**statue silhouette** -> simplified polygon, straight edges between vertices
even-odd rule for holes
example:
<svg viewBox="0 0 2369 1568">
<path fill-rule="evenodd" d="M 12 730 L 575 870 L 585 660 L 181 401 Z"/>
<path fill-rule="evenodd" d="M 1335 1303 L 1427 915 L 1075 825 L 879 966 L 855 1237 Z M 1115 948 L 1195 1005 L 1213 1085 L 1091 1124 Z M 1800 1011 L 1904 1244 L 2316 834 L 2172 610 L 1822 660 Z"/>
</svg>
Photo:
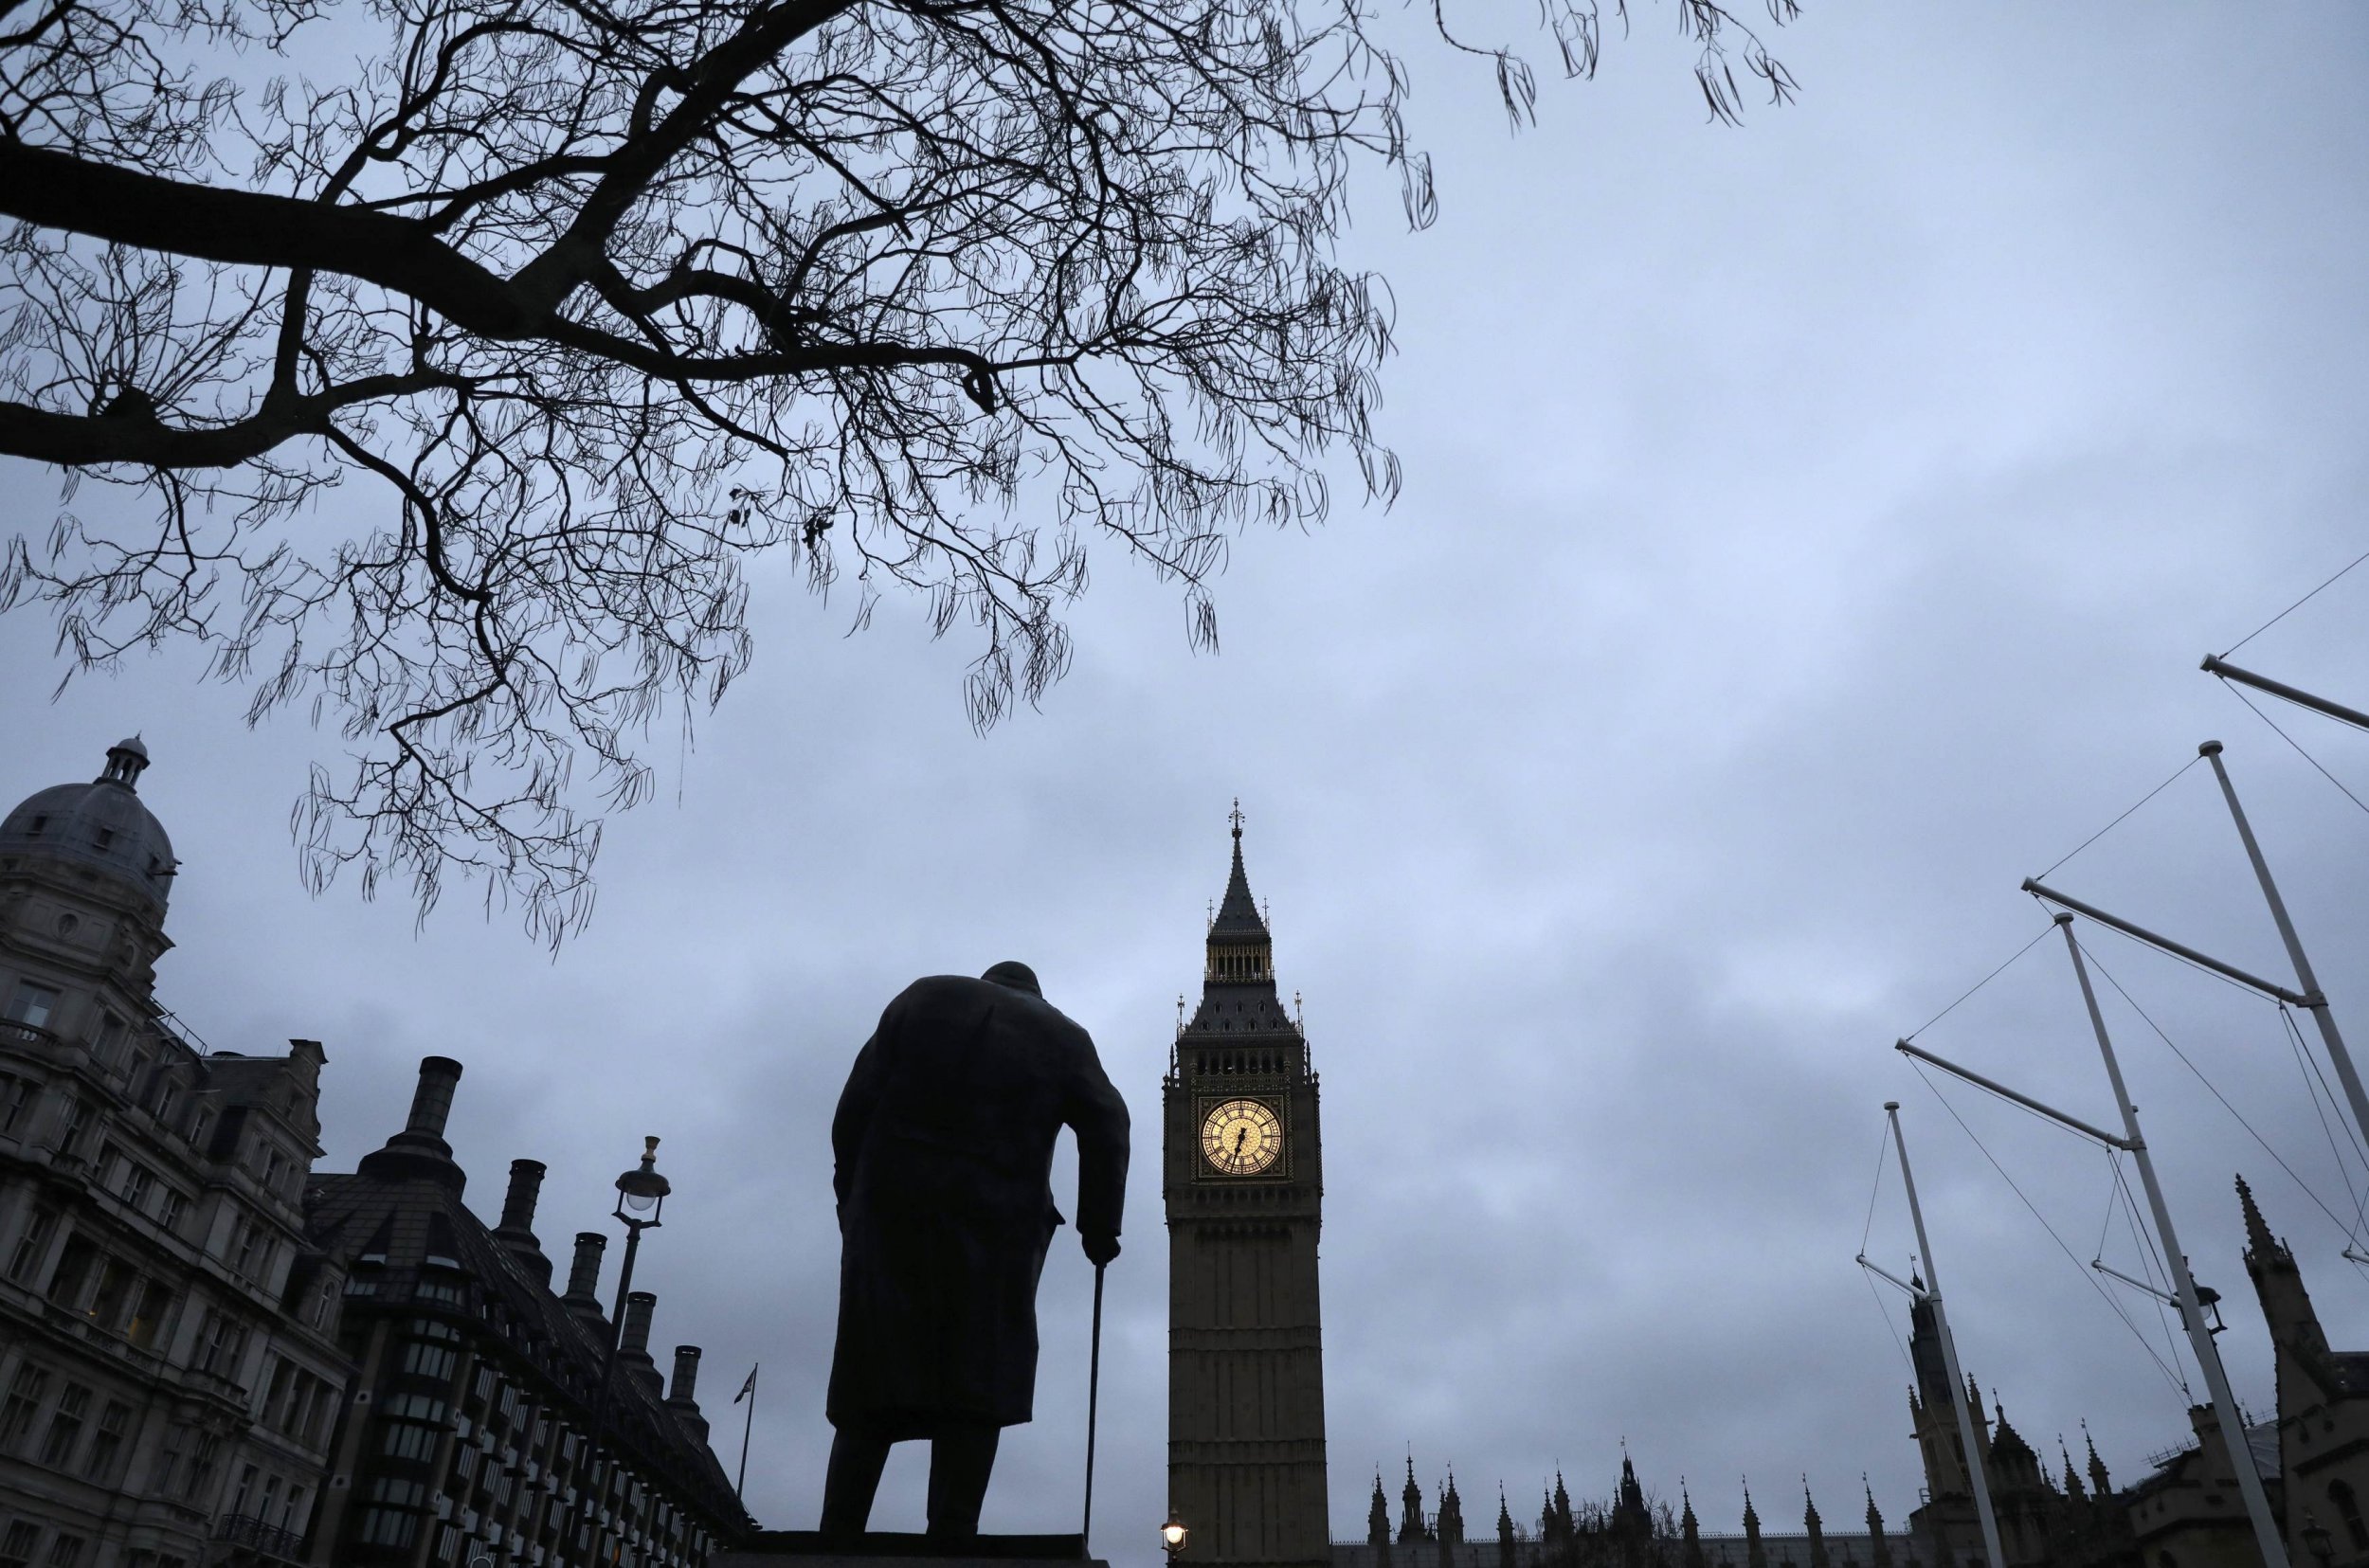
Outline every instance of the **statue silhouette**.
<svg viewBox="0 0 2369 1568">
<path fill-rule="evenodd" d="M 836 1432 L 825 1485 L 822 1534 L 840 1541 L 862 1534 L 892 1443 L 930 1440 L 929 1536 L 954 1544 L 973 1540 L 1002 1427 L 1031 1420 L 1038 1349 L 1034 1299 L 1048 1245 L 1062 1218 L 1052 1199 L 1049 1169 L 1060 1126 L 1074 1129 L 1079 1153 L 1078 1229 L 1087 1256 L 1098 1265 L 1118 1255 L 1130 1119 L 1085 1031 L 1044 1000 L 1027 965 L 1002 963 L 977 980 L 947 975 L 918 980 L 892 1000 L 855 1062 L 834 1118 L 835 1185 L 842 1244 L 839 1321 L 826 1410 Z"/>
</svg>

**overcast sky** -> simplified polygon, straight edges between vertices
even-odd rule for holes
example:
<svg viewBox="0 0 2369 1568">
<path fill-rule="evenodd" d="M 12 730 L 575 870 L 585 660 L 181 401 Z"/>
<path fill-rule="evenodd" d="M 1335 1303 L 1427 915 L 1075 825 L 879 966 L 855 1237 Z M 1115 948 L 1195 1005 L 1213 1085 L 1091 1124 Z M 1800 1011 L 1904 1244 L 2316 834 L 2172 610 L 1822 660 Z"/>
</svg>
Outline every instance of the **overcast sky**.
<svg viewBox="0 0 2369 1568">
<path fill-rule="evenodd" d="M 661 1344 L 700 1343 L 718 1454 L 738 1461 L 737 1381 L 764 1362 L 747 1500 L 769 1526 L 810 1527 L 819 1504 L 836 1269 L 826 1126 L 847 1065 L 885 1000 L 913 976 L 1022 958 L 1096 1040 L 1137 1121 L 1125 1253 L 1111 1271 L 1095 1545 L 1116 1563 L 1149 1565 L 1165 1507 L 1165 1248 L 1157 1191 L 1158 1083 L 1239 795 L 1284 992 L 1300 991 L 1325 1097 L 1327 1405 L 1335 1536 L 1360 1535 L 1373 1469 L 1456 1472 L 1476 1529 L 1501 1479 L 1526 1517 L 1558 1462 L 1580 1496 L 1608 1491 L 1624 1436 L 1648 1487 L 1735 1529 L 1745 1474 L 1769 1523 L 1797 1517 L 1804 1471 L 1830 1523 L 1856 1521 L 1861 1472 L 1896 1523 L 1917 1502 L 1900 1302 L 1856 1270 L 1888 1098 L 1903 1110 L 1966 1365 L 2045 1454 L 2085 1416 L 2118 1481 L 2186 1435 L 2185 1399 L 1891 1046 L 2047 926 L 2017 889 L 2218 737 L 2342 1018 L 2369 1050 L 2363 812 L 2197 667 L 2367 549 L 2369 14 L 2351 7 L 1876 6 L 1816 0 L 1780 44 L 1802 98 L 1734 130 L 1706 126 L 1666 5 L 1648 3 L 1595 83 L 1548 83 L 1536 128 L 1509 138 L 1484 72 L 1418 46 L 1414 130 L 1438 154 L 1443 216 L 1413 238 L 1377 178 L 1346 254 L 1387 272 L 1400 307 L 1384 427 L 1408 474 L 1394 511 L 1342 507 L 1321 532 L 1243 536 L 1221 586 L 1221 657 L 1189 652 L 1182 605 L 1110 552 L 1076 617 L 1076 669 L 1035 712 L 978 739 L 962 720 L 960 641 L 931 644 L 918 606 L 890 602 L 860 636 L 784 561 L 757 575 L 758 664 L 666 770 L 661 801 L 610 822 L 594 924 L 556 960 L 457 890 L 419 934 L 402 899 L 302 892 L 286 825 L 306 761 L 336 746 L 292 717 L 245 732 L 241 701 L 166 657 L 49 700 L 48 627 L 26 614 L 0 622 L 8 792 L 96 775 L 107 742 L 142 730 L 156 760 L 142 788 L 182 855 L 158 995 L 218 1047 L 324 1039 L 327 1169 L 345 1169 L 399 1126 L 420 1055 L 465 1062 L 450 1134 L 489 1219 L 514 1156 L 551 1162 L 537 1230 L 558 1259 L 651 1132 L 677 1192 L 642 1255 Z M 2247 1171 L 2341 1347 L 2369 1347 L 2369 1278 L 2339 1257 L 2345 1235 L 2110 991 L 2112 1022 L 2186 1248 L 2235 1326 L 2223 1340 L 2238 1396 L 2267 1415 L 2273 1391 L 2230 1179 Z M 2056 874 L 2056 884 L 2273 977 L 2285 961 L 2208 772 L 2199 766 Z M 2331 1210 L 2353 1207 L 2274 1010 L 2098 931 L 2097 957 Z M 1919 1039 L 2094 1121 L 2113 1110 L 2064 954 L 2052 940 Z M 1083 1448 L 1088 1268 L 1065 1231 L 1044 1277 L 1038 1421 L 1006 1439 L 987 1527 L 1074 1530 Z M 2103 1154 L 1954 1086 L 1944 1093 L 2086 1264 L 2110 1217 Z M 2369 566 L 2246 645 L 2238 662 L 2369 704 Z M 2272 716 L 2366 799 L 2369 737 L 2289 710 Z M 875 1523 L 919 1528 L 923 1455 L 900 1449 Z M 1868 1247 L 1897 1272 L 1914 1245 L 1889 1175 Z M 53 478 L 11 470 L 10 512 L 37 535 L 55 510 Z M 2136 1272 L 2136 1243 L 2114 1220 L 2106 1261 Z M 2172 1360 L 2152 1307 L 2116 1299 Z"/>
</svg>

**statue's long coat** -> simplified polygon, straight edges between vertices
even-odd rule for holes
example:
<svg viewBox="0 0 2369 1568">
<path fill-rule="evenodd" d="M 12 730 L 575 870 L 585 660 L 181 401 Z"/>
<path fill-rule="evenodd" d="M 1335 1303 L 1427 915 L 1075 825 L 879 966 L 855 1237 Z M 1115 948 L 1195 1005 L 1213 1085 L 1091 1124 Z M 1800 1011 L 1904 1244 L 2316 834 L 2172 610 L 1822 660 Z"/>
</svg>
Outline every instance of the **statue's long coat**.
<svg viewBox="0 0 2369 1568">
<path fill-rule="evenodd" d="M 1031 1419 L 1038 1345 L 1034 1300 L 1048 1243 L 1062 1219 L 1051 1194 L 1050 1168 L 1059 1127 L 1075 1129 L 1079 1154 L 1078 1227 L 1083 1234 L 1118 1234 L 1129 1149 L 1129 1112 L 1102 1069 L 1088 1033 L 1033 993 L 981 980 L 941 975 L 917 981 L 890 1003 L 850 1073 L 832 1127 L 842 1250 L 838 1335 L 826 1406 L 832 1424 L 893 1439 L 929 1437 L 949 1421 L 1016 1425 Z"/>
</svg>

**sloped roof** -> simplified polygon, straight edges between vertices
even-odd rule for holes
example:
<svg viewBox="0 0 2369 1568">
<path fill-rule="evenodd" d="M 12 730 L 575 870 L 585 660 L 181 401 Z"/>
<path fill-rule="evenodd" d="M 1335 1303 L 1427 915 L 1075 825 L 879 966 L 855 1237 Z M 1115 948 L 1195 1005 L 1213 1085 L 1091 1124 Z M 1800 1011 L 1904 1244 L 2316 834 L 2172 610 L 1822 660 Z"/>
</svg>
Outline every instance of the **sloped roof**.
<svg viewBox="0 0 2369 1568">
<path fill-rule="evenodd" d="M 312 1245 L 350 1265 L 371 1255 L 378 1292 L 349 1300 L 348 1309 L 393 1309 L 454 1321 L 479 1342 L 499 1344 L 538 1400 L 566 1407 L 574 1425 L 588 1431 L 608 1347 L 463 1205 L 458 1186 L 422 1175 L 395 1180 L 358 1174 L 315 1174 L 304 1201 Z M 648 1370 L 621 1356 L 606 1418 L 606 1445 L 665 1487 L 678 1504 L 705 1517 L 712 1533 L 729 1541 L 748 1528 L 749 1519 L 713 1451 L 665 1403 Z M 460 1304 L 417 1295 L 430 1258 L 456 1264 L 465 1283 Z M 435 1279 L 441 1287 L 452 1278 L 440 1268 Z"/>
</svg>

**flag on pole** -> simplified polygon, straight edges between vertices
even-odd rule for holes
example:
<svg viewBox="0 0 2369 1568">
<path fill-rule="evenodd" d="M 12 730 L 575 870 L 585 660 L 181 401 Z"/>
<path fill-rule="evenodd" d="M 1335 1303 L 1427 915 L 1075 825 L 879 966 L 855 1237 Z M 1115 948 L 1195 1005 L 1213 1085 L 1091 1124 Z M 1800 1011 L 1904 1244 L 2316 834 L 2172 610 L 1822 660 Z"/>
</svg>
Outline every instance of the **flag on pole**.
<svg viewBox="0 0 2369 1568">
<path fill-rule="evenodd" d="M 758 1365 L 753 1363 L 751 1370 L 743 1386 L 732 1401 L 735 1405 L 752 1395 L 756 1389 Z"/>
</svg>

